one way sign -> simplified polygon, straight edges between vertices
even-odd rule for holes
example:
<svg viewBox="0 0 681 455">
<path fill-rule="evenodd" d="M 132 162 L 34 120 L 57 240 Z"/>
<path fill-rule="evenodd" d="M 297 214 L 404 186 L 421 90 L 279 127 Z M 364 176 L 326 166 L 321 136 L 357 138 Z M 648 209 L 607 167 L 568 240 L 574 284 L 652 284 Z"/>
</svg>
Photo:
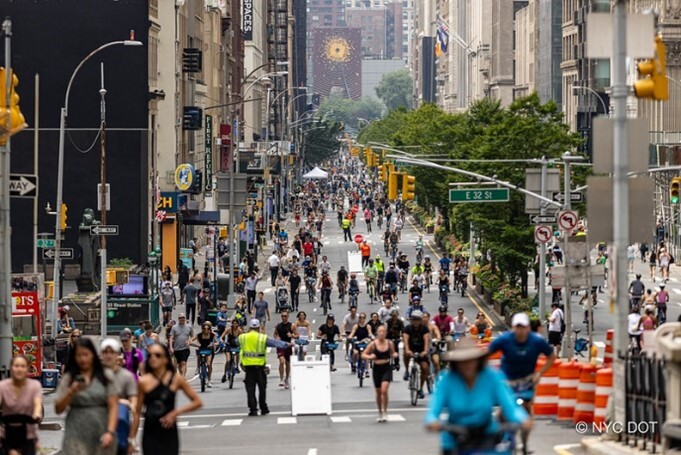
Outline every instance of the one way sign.
<svg viewBox="0 0 681 455">
<path fill-rule="evenodd" d="M 10 193 L 11 197 L 30 198 L 36 197 L 37 181 L 37 176 L 33 175 L 17 174 L 10 174 Z"/>
<path fill-rule="evenodd" d="M 60 258 L 65 259 L 74 259 L 74 250 L 71 248 L 61 248 L 60 251 Z M 43 259 L 54 259 L 56 255 L 55 253 L 55 249 L 43 249 Z"/>
</svg>

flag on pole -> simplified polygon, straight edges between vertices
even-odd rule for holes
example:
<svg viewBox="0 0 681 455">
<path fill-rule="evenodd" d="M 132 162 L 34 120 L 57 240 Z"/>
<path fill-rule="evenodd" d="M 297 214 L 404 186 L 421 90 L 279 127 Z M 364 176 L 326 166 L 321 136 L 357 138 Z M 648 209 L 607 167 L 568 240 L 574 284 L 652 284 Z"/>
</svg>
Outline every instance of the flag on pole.
<svg viewBox="0 0 681 455">
<path fill-rule="evenodd" d="M 437 19 L 436 44 L 435 48 L 435 52 L 438 57 L 447 52 L 448 48 L 449 40 L 449 29 L 445 21 L 438 14 Z"/>
</svg>

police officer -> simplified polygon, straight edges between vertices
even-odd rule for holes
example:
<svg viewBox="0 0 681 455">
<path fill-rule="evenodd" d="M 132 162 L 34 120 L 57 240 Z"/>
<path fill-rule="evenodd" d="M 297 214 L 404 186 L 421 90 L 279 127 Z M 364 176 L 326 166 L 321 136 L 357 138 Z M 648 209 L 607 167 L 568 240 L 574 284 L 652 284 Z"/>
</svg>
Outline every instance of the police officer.
<svg viewBox="0 0 681 455">
<path fill-rule="evenodd" d="M 352 223 L 348 218 L 344 218 L 341 223 L 341 226 L 343 230 L 344 236 L 344 241 L 352 241 L 351 233 L 351 229 Z"/>
<path fill-rule="evenodd" d="M 248 398 L 249 416 L 257 416 L 258 401 L 260 405 L 261 415 L 270 414 L 266 401 L 267 376 L 265 371 L 267 347 L 272 347 L 282 349 L 292 347 L 293 343 L 285 342 L 268 337 L 264 334 L 260 333 L 260 321 L 257 319 L 251 319 L 249 323 L 249 331 L 239 336 L 238 340 L 241 348 L 241 363 L 245 372 L 245 386 Z M 259 395 L 257 400 L 255 392 L 257 384 Z"/>
</svg>

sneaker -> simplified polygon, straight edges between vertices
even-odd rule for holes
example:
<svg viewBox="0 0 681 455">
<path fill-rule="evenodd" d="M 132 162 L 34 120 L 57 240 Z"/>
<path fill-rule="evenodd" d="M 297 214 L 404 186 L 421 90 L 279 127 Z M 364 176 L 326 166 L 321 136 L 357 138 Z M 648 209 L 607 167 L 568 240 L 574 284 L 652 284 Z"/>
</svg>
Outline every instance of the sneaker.
<svg viewBox="0 0 681 455">
<path fill-rule="evenodd" d="M 265 410 L 261 410 L 261 415 L 267 415 L 271 412 L 270 411 L 269 409 L 263 409 Z"/>
<path fill-rule="evenodd" d="M 406 370 L 403 376 L 403 380 L 405 381 L 408 381 L 409 379 L 409 374 Z"/>
<path fill-rule="evenodd" d="M 355 365 L 352 365 L 351 368 L 352 373 L 356 373 L 356 369 Z"/>
<path fill-rule="evenodd" d="M 333 372 L 337 371 L 338 370 L 334 367 L 331 367 L 330 371 Z"/>
<path fill-rule="evenodd" d="M 369 378 L 370 376 L 370 375 L 369 371 L 366 371 L 365 374 L 365 378 Z"/>
<path fill-rule="evenodd" d="M 208 389 L 209 388 L 212 388 L 212 383 L 209 381 L 207 384 Z"/>
<path fill-rule="evenodd" d="M 285 384 L 284 381 L 280 381 L 279 386 L 280 387 L 284 387 Z"/>
<path fill-rule="evenodd" d="M 250 411 L 248 414 L 248 416 L 258 416 L 258 415 L 257 411 Z"/>
<path fill-rule="evenodd" d="M 289 386 L 289 381 L 287 378 L 285 381 L 285 386 L 284 384 L 285 389 L 289 389 L 290 385 Z"/>
<path fill-rule="evenodd" d="M 221 383 L 225 383 L 227 379 L 226 374 L 224 374 L 221 379 Z"/>
<path fill-rule="evenodd" d="M 376 421 L 377 423 L 381 423 L 385 421 L 382 413 L 379 413 L 377 418 Z"/>
<path fill-rule="evenodd" d="M 424 394 L 423 390 L 419 390 L 418 393 L 418 397 L 419 399 L 423 399 L 425 398 L 425 394 Z"/>
</svg>

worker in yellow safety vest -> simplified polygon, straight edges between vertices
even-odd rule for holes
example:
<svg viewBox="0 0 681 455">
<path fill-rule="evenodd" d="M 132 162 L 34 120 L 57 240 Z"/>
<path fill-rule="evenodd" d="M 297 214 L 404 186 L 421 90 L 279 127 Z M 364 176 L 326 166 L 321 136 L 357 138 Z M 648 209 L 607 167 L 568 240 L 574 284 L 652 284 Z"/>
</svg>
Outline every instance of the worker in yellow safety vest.
<svg viewBox="0 0 681 455">
<path fill-rule="evenodd" d="M 273 347 L 283 349 L 292 347 L 294 343 L 289 343 L 271 338 L 260 332 L 260 321 L 257 319 L 251 319 L 249 323 L 249 332 L 239 335 L 238 340 L 241 351 L 240 357 L 242 366 L 245 373 L 245 386 L 247 395 L 249 411 L 249 416 L 257 416 L 258 402 L 260 405 L 261 415 L 266 415 L 270 413 L 266 401 L 267 376 L 265 371 L 266 361 L 267 347 Z M 256 384 L 258 388 L 259 396 L 256 400 Z"/>
</svg>

